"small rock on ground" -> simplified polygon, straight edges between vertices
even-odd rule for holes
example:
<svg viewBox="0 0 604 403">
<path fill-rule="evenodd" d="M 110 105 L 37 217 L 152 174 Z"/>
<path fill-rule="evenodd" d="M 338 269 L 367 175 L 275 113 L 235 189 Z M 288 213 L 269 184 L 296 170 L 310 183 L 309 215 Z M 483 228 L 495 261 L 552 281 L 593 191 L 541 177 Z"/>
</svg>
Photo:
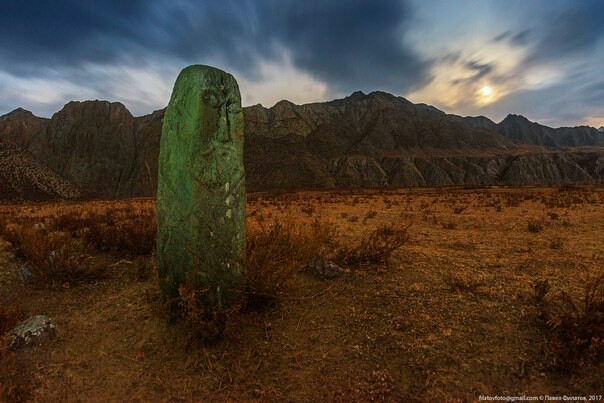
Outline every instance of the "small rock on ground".
<svg viewBox="0 0 604 403">
<path fill-rule="evenodd" d="M 17 272 L 17 276 L 21 281 L 26 283 L 30 282 L 33 278 L 33 274 L 29 267 L 26 265 L 24 265 L 19 268 Z"/>
<path fill-rule="evenodd" d="M 304 273 L 312 277 L 322 279 L 330 279 L 338 277 L 343 274 L 343 270 L 333 262 L 325 259 L 321 257 L 315 257 L 307 264 L 303 270 Z"/>
<path fill-rule="evenodd" d="M 14 350 L 22 347 L 41 342 L 41 340 L 54 334 L 56 327 L 49 317 L 42 315 L 36 315 L 22 322 L 13 329 L 9 334 L 9 348 Z"/>
</svg>

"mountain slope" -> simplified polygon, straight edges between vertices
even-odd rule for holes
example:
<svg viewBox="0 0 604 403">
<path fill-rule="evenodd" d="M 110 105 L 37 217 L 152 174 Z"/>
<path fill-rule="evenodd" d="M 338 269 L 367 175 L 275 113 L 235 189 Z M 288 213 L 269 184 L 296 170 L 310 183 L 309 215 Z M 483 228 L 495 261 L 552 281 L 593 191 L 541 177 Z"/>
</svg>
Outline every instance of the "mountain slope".
<svg viewBox="0 0 604 403">
<path fill-rule="evenodd" d="M 22 149 L 28 147 L 33 137 L 43 130 L 48 123 L 48 119 L 37 117 L 32 113 L 21 108 L 19 108 L 9 113 L 0 117 L 0 149 Z"/>
<path fill-rule="evenodd" d="M 134 118 L 123 104 L 100 101 L 87 101 L 85 102 L 70 102 L 52 117 L 43 131 L 34 137 L 29 147 L 29 151 L 66 179 L 76 184 L 88 195 L 95 197 L 107 197 L 111 198 L 130 195 L 132 172 L 137 152 Z"/>
<path fill-rule="evenodd" d="M 555 185 L 567 183 L 604 184 L 604 133 L 588 127 L 554 129 L 531 122 L 521 116 L 511 115 L 498 124 L 485 117 L 463 117 L 447 114 L 429 105 L 414 104 L 403 98 L 380 92 L 368 94 L 357 92 L 348 97 L 328 102 L 297 105 L 283 100 L 269 109 L 258 105 L 244 108 L 246 145 L 245 156 L 248 191 L 305 188 L 437 186 L 454 185 Z M 164 110 L 134 118 L 122 104 L 103 101 L 70 102 L 49 120 L 38 118 L 22 109 L 0 118 L 0 150 L 28 150 L 58 176 L 77 186 L 86 197 L 109 198 L 154 195 L 157 179 L 157 162 Z"/>
<path fill-rule="evenodd" d="M 79 188 L 70 182 L 60 176 L 28 152 L 24 150 L 0 150 L 0 200 L 4 200 L 17 201 L 21 200 L 28 201 L 42 201 L 56 199 L 75 199 L 79 198 L 83 195 Z"/>
</svg>

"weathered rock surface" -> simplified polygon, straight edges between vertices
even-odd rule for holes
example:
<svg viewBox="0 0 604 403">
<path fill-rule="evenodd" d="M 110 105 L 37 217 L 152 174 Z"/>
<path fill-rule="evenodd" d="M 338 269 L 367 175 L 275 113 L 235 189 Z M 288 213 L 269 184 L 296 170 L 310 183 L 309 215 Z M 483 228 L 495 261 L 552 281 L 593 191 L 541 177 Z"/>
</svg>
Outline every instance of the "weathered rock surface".
<svg viewBox="0 0 604 403">
<path fill-rule="evenodd" d="M 34 138 L 29 147 L 29 151 L 43 161 L 58 174 L 79 186 L 84 192 L 92 197 L 107 197 L 111 198 L 129 195 L 131 191 L 132 169 L 136 160 L 137 148 L 134 132 L 134 118 L 123 104 L 95 101 L 71 102 L 52 117 L 45 129 Z"/>
<path fill-rule="evenodd" d="M 8 342 L 9 348 L 14 350 L 26 346 L 39 343 L 44 339 L 53 335 L 56 330 L 56 326 L 51 320 L 51 319 L 43 315 L 36 315 L 22 322 L 8 334 Z"/>
<path fill-rule="evenodd" d="M 241 297 L 245 280 L 245 174 L 243 162 L 244 132 L 240 95 L 237 83 L 232 75 L 211 67 L 198 65 L 185 68 L 177 79 L 164 119 L 159 158 L 157 202 L 157 219 L 158 235 L 157 254 L 158 270 L 161 288 L 169 297 L 177 297 L 181 283 L 190 281 L 195 289 L 203 290 L 204 304 L 211 307 L 229 305 Z"/>
<path fill-rule="evenodd" d="M 46 127 L 48 119 L 38 117 L 26 110 L 19 108 L 9 113 L 0 117 L 0 149 L 26 149 L 30 144 L 32 139 Z"/>
<path fill-rule="evenodd" d="M 325 259 L 319 256 L 313 258 L 304 268 L 302 272 L 312 277 L 319 279 L 332 279 L 340 276 L 344 273 L 343 269 L 338 266 L 333 262 Z"/>
<path fill-rule="evenodd" d="M 283 100 L 270 109 L 258 105 L 244 108 L 246 145 L 245 154 L 247 189 L 255 190 L 352 187 L 475 185 L 554 185 L 573 182 L 603 184 L 604 133 L 593 128 L 583 127 L 554 129 L 531 122 L 521 116 L 511 115 L 498 124 L 485 117 L 463 117 L 446 114 L 431 106 L 412 103 L 403 98 L 380 92 L 365 94 L 358 92 L 346 98 L 323 103 L 298 105 Z M 90 197 L 108 198 L 153 195 L 156 189 L 158 156 L 164 109 L 136 119 L 120 104 L 97 101 L 69 103 L 49 121 L 20 110 L 0 118 L 0 139 L 6 138 L 14 150 L 16 142 L 28 147 L 60 177 L 74 183 Z"/>
</svg>

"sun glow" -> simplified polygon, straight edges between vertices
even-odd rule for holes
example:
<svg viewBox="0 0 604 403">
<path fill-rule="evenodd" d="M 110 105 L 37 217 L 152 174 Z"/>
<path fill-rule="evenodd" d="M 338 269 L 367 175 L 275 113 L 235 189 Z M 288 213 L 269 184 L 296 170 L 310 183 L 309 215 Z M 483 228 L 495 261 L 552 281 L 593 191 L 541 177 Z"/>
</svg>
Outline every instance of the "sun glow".
<svg viewBox="0 0 604 403">
<path fill-rule="evenodd" d="M 484 97 L 488 97 L 492 95 L 493 93 L 493 89 L 489 86 L 483 86 L 480 90 L 480 94 Z"/>
<path fill-rule="evenodd" d="M 480 87 L 476 93 L 475 104 L 479 106 L 483 106 L 494 102 L 498 99 L 501 94 L 489 85 L 484 85 Z"/>
</svg>

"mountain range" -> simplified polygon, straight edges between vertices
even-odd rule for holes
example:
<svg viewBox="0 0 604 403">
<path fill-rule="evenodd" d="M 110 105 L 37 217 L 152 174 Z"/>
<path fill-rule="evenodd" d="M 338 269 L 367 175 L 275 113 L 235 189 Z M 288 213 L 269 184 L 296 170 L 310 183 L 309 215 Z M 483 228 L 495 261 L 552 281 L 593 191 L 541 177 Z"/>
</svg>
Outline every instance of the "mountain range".
<svg viewBox="0 0 604 403">
<path fill-rule="evenodd" d="M 518 115 L 509 115 L 498 124 L 485 117 L 464 117 L 448 114 L 432 106 L 414 103 L 384 92 L 356 92 L 347 97 L 327 102 L 298 105 L 282 100 L 270 108 L 257 105 L 244 108 L 245 125 L 247 188 L 251 191 L 326 188 L 435 186 L 604 184 L 604 130 L 585 126 L 555 129 L 538 124 Z M 164 109 L 145 116 L 134 117 L 123 104 L 104 101 L 69 102 L 49 119 L 38 117 L 22 108 L 0 117 L 0 199 L 21 200 L 43 200 L 57 198 L 117 198 L 154 195 L 157 178 L 157 162 Z"/>
</svg>

